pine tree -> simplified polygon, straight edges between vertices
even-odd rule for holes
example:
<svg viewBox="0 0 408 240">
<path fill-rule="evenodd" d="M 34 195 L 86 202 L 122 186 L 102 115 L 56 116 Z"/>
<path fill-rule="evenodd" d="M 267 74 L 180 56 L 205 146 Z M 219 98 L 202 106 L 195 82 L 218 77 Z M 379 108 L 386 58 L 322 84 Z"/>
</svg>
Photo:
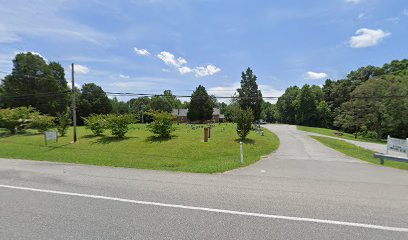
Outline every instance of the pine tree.
<svg viewBox="0 0 408 240">
<path fill-rule="evenodd" d="M 189 106 L 187 116 L 190 121 L 198 121 L 201 123 L 212 118 L 213 110 L 213 102 L 211 98 L 208 94 L 206 90 L 203 86 L 199 85 L 193 93 L 191 99 L 190 105 Z"/>
<path fill-rule="evenodd" d="M 238 103 L 242 109 L 251 109 L 256 120 L 260 119 L 261 109 L 262 98 L 262 94 L 260 90 L 258 90 L 258 86 L 256 82 L 257 78 L 253 73 L 249 66 L 246 72 L 242 72 L 241 83 L 241 88 L 238 88 L 237 91 L 239 95 Z"/>
</svg>

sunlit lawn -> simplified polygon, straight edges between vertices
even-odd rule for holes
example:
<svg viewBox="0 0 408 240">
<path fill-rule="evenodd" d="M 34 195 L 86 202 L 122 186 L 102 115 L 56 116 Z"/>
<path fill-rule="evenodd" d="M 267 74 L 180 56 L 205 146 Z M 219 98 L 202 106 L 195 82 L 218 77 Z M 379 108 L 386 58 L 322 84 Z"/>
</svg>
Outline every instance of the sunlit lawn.
<svg viewBox="0 0 408 240">
<path fill-rule="evenodd" d="M 344 141 L 326 137 L 316 136 L 310 136 L 325 145 L 338 151 L 348 156 L 365 161 L 375 164 L 380 165 L 380 160 L 373 158 L 374 151 L 372 151 L 362 148 L 350 143 Z M 385 166 L 402 169 L 408 170 L 408 163 L 398 162 L 387 160 L 385 160 L 384 165 Z"/>
<path fill-rule="evenodd" d="M 152 134 L 147 130 L 145 125 L 132 125 L 125 139 L 118 139 L 111 136 L 109 131 L 105 131 L 105 136 L 99 137 L 93 137 L 91 131 L 82 127 L 78 128 L 79 141 L 75 144 L 72 143 L 72 129 L 69 130 L 68 136 L 59 138 L 58 142 L 45 145 L 43 135 L 31 130 L 24 134 L 10 136 L 4 134 L 5 130 L 0 130 L 0 158 L 6 158 L 40 160 L 86 164 L 133 168 L 165 170 L 204 173 L 213 173 L 222 172 L 254 163 L 263 156 L 275 151 L 279 145 L 279 140 L 276 135 L 265 129 L 265 136 L 261 136 L 252 131 L 244 145 L 244 152 L 245 164 L 240 164 L 239 143 L 235 129 L 235 125 L 231 124 L 216 125 L 212 130 L 210 141 L 206 143 L 203 142 L 203 128 L 194 130 L 188 125 L 178 125 L 172 139 L 162 141 L 151 138 Z"/>
</svg>

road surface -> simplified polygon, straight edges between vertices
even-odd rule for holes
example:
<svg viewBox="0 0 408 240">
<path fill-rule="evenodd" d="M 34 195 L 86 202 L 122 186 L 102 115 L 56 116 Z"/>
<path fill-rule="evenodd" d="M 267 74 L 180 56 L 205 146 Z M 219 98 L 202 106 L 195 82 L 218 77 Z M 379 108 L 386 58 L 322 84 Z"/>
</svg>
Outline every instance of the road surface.
<svg viewBox="0 0 408 240">
<path fill-rule="evenodd" d="M 326 147 L 291 126 L 281 125 L 266 125 L 281 138 L 281 146 L 277 152 L 248 167 L 221 174 L 191 174 L 42 162 L 0 159 L 0 239 L 285 239 L 408 239 L 408 172 L 400 170 L 373 165 L 350 158 Z"/>
</svg>

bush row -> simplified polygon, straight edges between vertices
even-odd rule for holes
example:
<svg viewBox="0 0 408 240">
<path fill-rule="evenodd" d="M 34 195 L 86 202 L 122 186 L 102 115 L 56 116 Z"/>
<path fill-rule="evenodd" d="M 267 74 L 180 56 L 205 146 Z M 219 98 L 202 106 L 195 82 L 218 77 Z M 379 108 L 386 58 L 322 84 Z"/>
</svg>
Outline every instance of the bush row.
<svg viewBox="0 0 408 240">
<path fill-rule="evenodd" d="M 56 127 L 61 136 L 64 136 L 68 127 L 71 125 L 70 115 L 66 113 L 60 113 L 55 117 L 39 114 L 41 113 L 31 107 L 20 107 L 16 108 L 12 108 L 0 109 L 0 128 L 6 128 L 10 133 L 15 134 L 23 131 L 29 128 L 36 129 L 41 133 L 51 128 Z"/>
</svg>

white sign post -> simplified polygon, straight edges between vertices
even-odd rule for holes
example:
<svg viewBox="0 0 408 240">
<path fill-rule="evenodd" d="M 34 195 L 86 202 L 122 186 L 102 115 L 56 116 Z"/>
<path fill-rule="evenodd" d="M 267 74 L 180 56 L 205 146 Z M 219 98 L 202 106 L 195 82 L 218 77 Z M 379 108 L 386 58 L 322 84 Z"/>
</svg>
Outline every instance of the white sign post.
<svg viewBox="0 0 408 240">
<path fill-rule="evenodd" d="M 240 142 L 240 152 L 241 164 L 244 164 L 243 149 L 243 142 Z"/>
<path fill-rule="evenodd" d="M 54 141 L 58 142 L 58 133 L 55 131 L 51 131 L 53 132 L 44 132 L 44 138 L 46 146 L 48 142 L 48 141 L 52 140 L 56 140 Z"/>
</svg>

